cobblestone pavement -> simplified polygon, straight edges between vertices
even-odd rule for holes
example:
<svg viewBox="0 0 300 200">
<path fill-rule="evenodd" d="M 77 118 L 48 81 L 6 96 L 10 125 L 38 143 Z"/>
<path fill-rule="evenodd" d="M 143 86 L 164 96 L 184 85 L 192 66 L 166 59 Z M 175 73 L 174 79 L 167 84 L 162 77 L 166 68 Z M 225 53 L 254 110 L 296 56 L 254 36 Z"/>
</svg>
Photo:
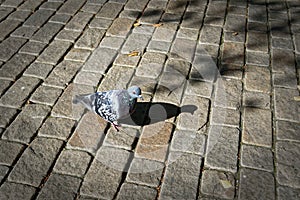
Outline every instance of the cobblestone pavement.
<svg viewBox="0 0 300 200">
<path fill-rule="evenodd" d="M 227 0 L 51 0 L 0 0 L 0 199 L 200 199 L 300 199 L 300 123 L 299 106 L 300 26 L 300 2 L 296 0 Z M 126 87 L 131 85 L 141 86 L 145 100 L 138 103 L 133 117 L 123 120 L 122 131 L 118 133 L 103 120 L 79 106 L 72 105 L 73 95 Z"/>
</svg>

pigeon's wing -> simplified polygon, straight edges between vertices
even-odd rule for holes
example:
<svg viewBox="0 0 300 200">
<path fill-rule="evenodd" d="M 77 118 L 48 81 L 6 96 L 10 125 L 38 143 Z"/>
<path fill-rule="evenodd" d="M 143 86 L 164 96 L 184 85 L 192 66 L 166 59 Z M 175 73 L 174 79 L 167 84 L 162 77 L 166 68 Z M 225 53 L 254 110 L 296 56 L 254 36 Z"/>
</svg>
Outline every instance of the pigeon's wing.
<svg viewBox="0 0 300 200">
<path fill-rule="evenodd" d="M 84 105 L 84 107 L 85 107 L 91 111 L 95 112 L 95 104 L 96 94 L 84 94 L 82 95 L 76 95 L 73 99 L 73 104 L 77 104 L 80 103 Z"/>
<path fill-rule="evenodd" d="M 115 90 L 112 94 L 111 98 L 112 100 L 113 109 L 116 113 L 117 117 L 117 119 L 119 119 L 127 117 L 130 113 L 130 96 L 127 90 Z"/>
</svg>

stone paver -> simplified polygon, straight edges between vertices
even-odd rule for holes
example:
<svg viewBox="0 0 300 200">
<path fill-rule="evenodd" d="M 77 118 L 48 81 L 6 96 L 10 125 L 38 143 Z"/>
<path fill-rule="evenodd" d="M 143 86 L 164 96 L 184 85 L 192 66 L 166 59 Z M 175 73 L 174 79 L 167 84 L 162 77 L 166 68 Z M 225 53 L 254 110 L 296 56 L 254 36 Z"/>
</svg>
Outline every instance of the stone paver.
<svg viewBox="0 0 300 200">
<path fill-rule="evenodd" d="M 196 200 L 221 199 L 300 199 L 299 161 L 300 151 L 299 140 L 299 98 L 300 30 L 299 1 L 279 0 L 257 1 L 224 0 L 220 1 L 182 0 L 0 0 L 0 199 L 90 199 L 192 199 Z M 134 111 L 128 118 L 119 120 L 121 125 L 119 133 L 106 121 L 82 106 L 72 104 L 75 95 L 115 89 L 125 89 L 132 85 L 140 86 L 144 100 L 138 100 Z"/>
</svg>

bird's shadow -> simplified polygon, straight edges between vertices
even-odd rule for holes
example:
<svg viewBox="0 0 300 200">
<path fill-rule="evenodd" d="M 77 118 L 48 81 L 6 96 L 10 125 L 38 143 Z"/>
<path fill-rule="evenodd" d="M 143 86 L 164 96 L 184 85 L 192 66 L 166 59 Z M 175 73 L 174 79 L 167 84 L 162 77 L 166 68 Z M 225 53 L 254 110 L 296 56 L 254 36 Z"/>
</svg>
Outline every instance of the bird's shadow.
<svg viewBox="0 0 300 200">
<path fill-rule="evenodd" d="M 157 102 L 153 103 L 145 102 L 138 102 L 136 105 L 135 110 L 129 117 L 122 119 L 118 120 L 122 124 L 133 125 L 142 126 L 156 123 L 177 116 L 181 113 L 185 112 L 193 114 L 197 108 L 197 106 L 193 105 L 185 105 L 181 107 L 179 107 L 173 104 L 167 103 Z"/>
</svg>

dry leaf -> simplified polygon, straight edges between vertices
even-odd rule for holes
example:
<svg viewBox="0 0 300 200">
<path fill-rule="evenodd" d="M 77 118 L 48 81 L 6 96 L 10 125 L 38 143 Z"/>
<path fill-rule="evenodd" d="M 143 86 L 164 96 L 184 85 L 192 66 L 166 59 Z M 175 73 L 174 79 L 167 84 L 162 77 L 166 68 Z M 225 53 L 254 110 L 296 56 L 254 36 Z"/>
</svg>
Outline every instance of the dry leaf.
<svg viewBox="0 0 300 200">
<path fill-rule="evenodd" d="M 294 99 L 296 101 L 300 101 L 300 96 L 295 96 Z"/>
<path fill-rule="evenodd" d="M 163 25 L 162 23 L 157 23 L 159 24 L 152 24 L 152 26 L 157 27 L 159 27 Z"/>
<path fill-rule="evenodd" d="M 230 181 L 226 180 L 220 180 L 221 183 L 224 189 L 225 188 L 226 189 L 232 187 L 232 185 Z"/>
<path fill-rule="evenodd" d="M 139 54 L 139 52 L 137 51 L 133 51 L 128 54 L 129 57 L 138 56 Z"/>
<path fill-rule="evenodd" d="M 237 36 L 238 34 L 238 32 L 233 32 L 232 34 L 233 36 Z"/>
<path fill-rule="evenodd" d="M 142 24 L 140 22 L 136 22 L 136 24 L 135 22 L 133 26 L 136 27 L 140 26 Z"/>
</svg>

